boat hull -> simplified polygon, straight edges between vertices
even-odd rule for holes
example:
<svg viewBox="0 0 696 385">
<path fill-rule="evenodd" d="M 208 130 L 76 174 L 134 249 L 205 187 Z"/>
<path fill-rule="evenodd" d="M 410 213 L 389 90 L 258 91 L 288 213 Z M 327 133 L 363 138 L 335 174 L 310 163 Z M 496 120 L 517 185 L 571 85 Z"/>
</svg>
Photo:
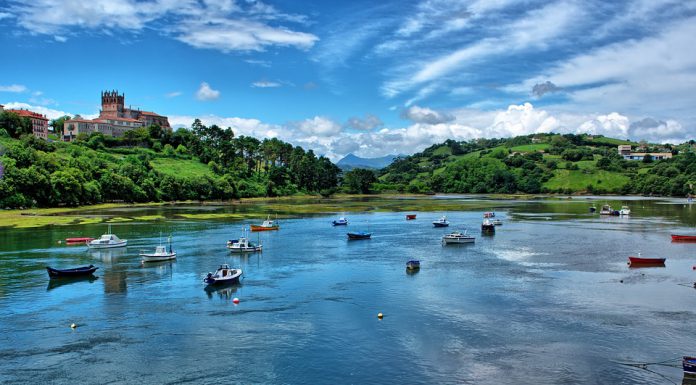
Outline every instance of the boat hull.
<svg viewBox="0 0 696 385">
<path fill-rule="evenodd" d="M 230 252 L 235 253 L 243 253 L 260 252 L 263 248 L 259 246 L 260 247 L 248 247 L 244 248 L 234 247 L 229 247 Z"/>
<path fill-rule="evenodd" d="M 495 233 L 495 225 L 491 224 L 489 225 L 482 225 L 481 228 L 482 232 L 485 233 Z"/>
<path fill-rule="evenodd" d="M 632 265 L 655 265 L 664 264 L 666 258 L 649 258 L 633 257 L 629 257 L 629 264 Z"/>
<path fill-rule="evenodd" d="M 212 277 L 206 277 L 203 282 L 210 285 L 218 285 L 238 283 L 242 274 L 242 270 L 238 270 L 237 273 L 231 275 L 226 277 L 220 277 L 216 278 Z"/>
<path fill-rule="evenodd" d="M 420 268 L 420 262 L 416 260 L 411 261 L 407 262 L 406 267 L 409 270 L 415 270 Z"/>
<path fill-rule="evenodd" d="M 251 225 L 250 228 L 252 232 L 265 231 L 270 231 L 279 230 L 279 226 L 265 227 L 263 226 Z"/>
<path fill-rule="evenodd" d="M 74 238 L 66 238 L 65 240 L 66 244 L 71 245 L 81 244 L 85 244 L 90 241 L 94 240 L 94 238 L 86 237 L 76 237 Z"/>
<path fill-rule="evenodd" d="M 445 244 L 464 244 L 473 243 L 475 242 L 475 238 L 454 239 L 449 238 L 443 238 L 442 243 Z"/>
<path fill-rule="evenodd" d="M 671 237 L 673 242 L 696 242 L 696 236 L 686 235 L 680 235 L 672 234 Z"/>
<path fill-rule="evenodd" d="M 177 255 L 176 252 L 172 252 L 174 253 L 169 253 L 165 255 L 157 255 L 153 254 L 141 253 L 140 256 L 141 257 L 143 262 L 156 262 L 169 260 L 176 259 Z"/>
<path fill-rule="evenodd" d="M 696 357 L 685 356 L 684 355 L 682 364 L 684 373 L 689 375 L 693 377 L 696 376 Z"/>
<path fill-rule="evenodd" d="M 436 227 L 448 227 L 449 225 L 449 223 L 445 223 L 433 222 L 433 226 Z"/>
<path fill-rule="evenodd" d="M 348 239 L 351 240 L 370 239 L 371 237 L 371 233 L 347 233 Z"/>
<path fill-rule="evenodd" d="M 416 219 L 416 215 L 414 214 L 410 215 L 406 215 L 406 220 L 414 220 Z"/>
<path fill-rule="evenodd" d="M 347 222 L 343 222 L 333 221 L 332 224 L 334 226 L 345 226 L 349 223 Z"/>
<path fill-rule="evenodd" d="M 124 240 L 124 241 L 116 243 L 110 244 L 97 244 L 87 243 L 87 246 L 91 249 L 108 249 L 113 248 L 126 247 L 128 242 Z"/>
<path fill-rule="evenodd" d="M 89 276 L 93 274 L 98 268 L 91 265 L 88 266 L 70 269 L 54 269 L 50 267 L 46 267 L 48 274 L 50 278 L 75 277 Z"/>
</svg>

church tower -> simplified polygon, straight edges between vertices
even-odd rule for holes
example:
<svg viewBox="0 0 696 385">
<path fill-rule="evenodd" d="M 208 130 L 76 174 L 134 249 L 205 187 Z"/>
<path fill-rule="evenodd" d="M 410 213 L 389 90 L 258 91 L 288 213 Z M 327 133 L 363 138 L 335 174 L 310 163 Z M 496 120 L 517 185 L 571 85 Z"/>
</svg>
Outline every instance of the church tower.
<svg viewBox="0 0 696 385">
<path fill-rule="evenodd" d="M 112 91 L 103 91 L 101 94 L 101 99 L 102 107 L 100 113 L 100 118 L 124 118 L 124 106 L 125 94 L 119 95 L 117 90 Z"/>
</svg>

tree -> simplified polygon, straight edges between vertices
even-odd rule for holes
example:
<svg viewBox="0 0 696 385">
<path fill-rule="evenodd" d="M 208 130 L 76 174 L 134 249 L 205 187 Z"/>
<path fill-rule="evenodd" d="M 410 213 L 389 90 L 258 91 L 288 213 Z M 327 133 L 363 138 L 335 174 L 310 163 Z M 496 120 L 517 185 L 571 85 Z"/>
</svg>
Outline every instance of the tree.
<svg viewBox="0 0 696 385">
<path fill-rule="evenodd" d="M 348 187 L 350 193 L 361 193 L 365 194 L 370 192 L 371 185 L 377 181 L 375 174 L 372 170 L 360 168 L 356 168 L 349 171 L 344 175 L 344 185 Z"/>
<path fill-rule="evenodd" d="M 12 112 L 4 111 L 0 113 L 0 128 L 5 129 L 10 136 L 14 138 L 18 138 L 25 134 L 32 134 L 32 127 L 30 119 L 26 117 L 22 117 Z"/>
<path fill-rule="evenodd" d="M 642 162 L 648 164 L 653 162 L 653 159 L 651 155 L 646 153 L 642 160 Z"/>
<path fill-rule="evenodd" d="M 51 120 L 50 125 L 54 133 L 55 133 L 62 137 L 63 128 L 64 126 L 64 122 L 71 119 L 71 117 L 67 115 L 64 115 L 64 116 Z"/>
</svg>

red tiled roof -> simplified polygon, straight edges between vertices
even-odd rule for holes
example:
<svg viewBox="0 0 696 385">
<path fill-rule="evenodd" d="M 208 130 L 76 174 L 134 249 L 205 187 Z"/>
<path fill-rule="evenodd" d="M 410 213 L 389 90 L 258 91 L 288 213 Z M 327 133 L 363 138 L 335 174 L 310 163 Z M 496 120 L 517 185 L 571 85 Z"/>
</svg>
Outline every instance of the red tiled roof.
<svg viewBox="0 0 696 385">
<path fill-rule="evenodd" d="M 9 109 L 8 112 L 11 112 L 16 114 L 20 116 L 28 117 L 38 119 L 44 120 L 48 121 L 48 120 L 44 115 L 31 111 L 23 109 L 15 110 L 17 109 Z"/>
<path fill-rule="evenodd" d="M 124 118 L 104 117 L 100 117 L 101 120 L 109 120 L 120 121 L 135 122 L 139 122 L 139 120 L 135 119 L 128 118 Z"/>
<path fill-rule="evenodd" d="M 93 123 L 97 120 L 80 119 L 69 119 L 71 120 L 66 120 L 65 123 L 74 122 L 80 122 Z"/>
<path fill-rule="evenodd" d="M 146 111 L 141 111 L 139 112 L 143 115 L 160 116 L 162 116 L 154 112 Z"/>
</svg>

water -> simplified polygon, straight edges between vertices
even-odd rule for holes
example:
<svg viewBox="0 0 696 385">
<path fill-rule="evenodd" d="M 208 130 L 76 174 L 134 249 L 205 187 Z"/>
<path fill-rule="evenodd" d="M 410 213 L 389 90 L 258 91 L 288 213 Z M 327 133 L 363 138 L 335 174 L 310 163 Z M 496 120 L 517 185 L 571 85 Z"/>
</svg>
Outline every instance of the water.
<svg viewBox="0 0 696 385">
<path fill-rule="evenodd" d="M 682 382 L 682 369 L 662 366 L 651 367 L 656 373 L 615 363 L 619 361 L 655 362 L 696 353 L 696 290 L 686 286 L 696 281 L 696 244 L 670 243 L 671 232 L 693 233 L 694 209 L 677 201 L 631 201 L 632 218 L 590 216 L 587 201 L 478 201 L 479 210 L 451 211 L 452 202 L 470 203 L 470 197 L 438 197 L 395 204 L 430 207 L 433 201 L 447 200 L 450 228 L 434 229 L 430 223 L 444 213 L 424 210 L 411 222 L 387 200 L 368 200 L 371 210 L 345 213 L 351 223 L 346 228 L 329 225 L 340 213 L 315 214 L 281 219 L 281 231 L 251 234 L 252 240 L 264 243 L 264 253 L 236 256 L 226 251 L 225 240 L 238 237 L 250 221 L 169 219 L 165 221 L 113 224 L 113 232 L 130 242 L 127 249 L 96 251 L 56 244 L 67 236 L 96 236 L 107 230 L 104 224 L 0 231 L 0 383 L 191 383 L 360 384 L 369 383 L 440 384 L 665 384 Z M 223 262 L 244 269 L 242 284 L 206 292 L 201 279 Z M 158 244 L 160 232 L 171 233 L 179 256 L 177 261 L 142 265 L 137 254 Z M 99 266 L 96 280 L 49 282 L 44 266 L 67 267 L 90 264 Z M 116 216 L 157 213 L 174 219 L 177 212 L 257 210 L 259 206 L 245 208 L 184 206 L 99 212 Z M 465 228 L 477 237 L 475 245 L 441 246 L 440 237 L 448 231 Z M 628 269 L 627 255 L 668 257 L 665 268 Z M 504 223 L 493 236 L 480 236 L 481 212 L 493 209 Z M 371 240 L 347 241 L 346 230 L 369 230 L 374 233 Z M 411 259 L 421 259 L 421 271 L 408 275 L 404 264 Z"/>
</svg>

